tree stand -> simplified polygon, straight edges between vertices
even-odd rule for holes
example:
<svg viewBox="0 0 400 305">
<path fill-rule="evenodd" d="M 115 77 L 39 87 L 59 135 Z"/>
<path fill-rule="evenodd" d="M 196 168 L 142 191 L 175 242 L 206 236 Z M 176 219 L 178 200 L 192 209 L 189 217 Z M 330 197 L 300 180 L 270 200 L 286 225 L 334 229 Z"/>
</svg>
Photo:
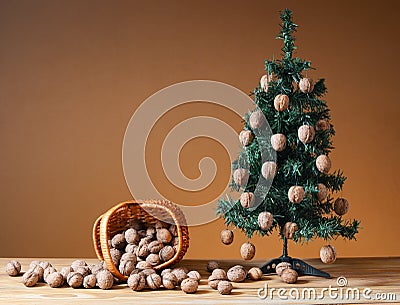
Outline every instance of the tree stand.
<svg viewBox="0 0 400 305">
<path fill-rule="evenodd" d="M 276 273 L 275 269 L 278 264 L 282 262 L 286 262 L 291 264 L 293 269 L 300 275 L 309 275 L 328 278 L 331 278 L 330 274 L 313 267 L 305 262 L 299 259 L 288 256 L 287 238 L 283 237 L 284 242 L 283 253 L 279 258 L 272 259 L 260 267 L 264 274 L 269 274 Z"/>
</svg>

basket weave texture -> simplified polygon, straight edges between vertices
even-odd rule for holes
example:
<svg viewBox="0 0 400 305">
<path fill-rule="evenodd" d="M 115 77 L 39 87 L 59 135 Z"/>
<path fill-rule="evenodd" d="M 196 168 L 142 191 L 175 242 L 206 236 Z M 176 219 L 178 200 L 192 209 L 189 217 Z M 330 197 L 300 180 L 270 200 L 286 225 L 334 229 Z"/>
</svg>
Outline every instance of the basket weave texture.
<svg viewBox="0 0 400 305">
<path fill-rule="evenodd" d="M 179 262 L 184 256 L 189 246 L 189 237 L 188 228 L 186 224 L 186 220 L 182 211 L 174 204 L 165 200 L 133 200 L 120 203 L 115 206 L 99 217 L 95 222 L 93 228 L 93 241 L 96 254 L 99 260 L 104 261 L 109 271 L 115 276 L 121 280 L 127 280 L 128 276 L 122 275 L 112 260 L 110 253 L 109 241 L 113 236 L 130 228 L 133 221 L 139 220 L 145 224 L 154 226 L 157 221 L 162 221 L 167 223 L 176 225 L 177 229 L 179 242 L 175 255 L 169 260 L 153 267 L 154 269 L 159 270 Z"/>
</svg>

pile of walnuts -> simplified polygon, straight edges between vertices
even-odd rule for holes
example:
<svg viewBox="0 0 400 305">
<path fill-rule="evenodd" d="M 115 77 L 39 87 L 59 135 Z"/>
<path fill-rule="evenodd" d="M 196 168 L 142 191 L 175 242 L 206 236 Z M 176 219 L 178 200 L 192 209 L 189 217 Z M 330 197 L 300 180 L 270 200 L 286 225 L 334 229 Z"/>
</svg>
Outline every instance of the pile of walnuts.
<svg viewBox="0 0 400 305">
<path fill-rule="evenodd" d="M 47 283 L 50 287 L 57 288 L 65 286 L 69 286 L 73 288 L 90 288 L 111 289 L 114 285 L 122 283 L 119 279 L 113 276 L 111 272 L 107 270 L 104 262 L 100 262 L 89 266 L 84 260 L 75 260 L 70 266 L 61 268 L 58 272 L 49 262 L 37 261 L 32 261 L 27 272 L 22 275 L 22 283 L 28 287 L 32 287 L 41 282 Z M 145 289 L 155 290 L 163 287 L 166 289 L 174 289 L 178 286 L 184 293 L 196 293 L 201 277 L 199 272 L 194 270 L 190 271 L 185 267 L 179 267 L 172 269 L 164 269 L 158 274 L 153 268 L 149 267 L 144 269 L 134 268 L 127 281 L 128 287 L 135 291 L 139 291 Z M 7 274 L 11 276 L 17 276 L 21 275 L 21 265 L 18 261 L 14 260 L 8 263 L 5 269 Z"/>
<path fill-rule="evenodd" d="M 208 285 L 213 289 L 218 290 L 219 293 L 225 295 L 230 294 L 233 288 L 232 282 L 242 282 L 248 278 L 252 280 L 260 280 L 263 274 L 260 268 L 256 267 L 252 267 L 251 269 L 247 270 L 241 265 L 236 265 L 232 267 L 226 271 L 220 267 L 217 261 L 209 261 L 207 265 L 207 269 L 211 274 L 208 279 Z"/>
<path fill-rule="evenodd" d="M 141 270 L 154 268 L 154 267 L 170 260 L 174 257 L 178 249 L 179 243 L 177 228 L 175 225 L 170 225 L 161 221 L 157 221 L 154 225 L 147 225 L 138 220 L 136 220 L 130 223 L 130 228 L 122 232 L 115 235 L 108 241 L 110 249 L 110 254 L 113 262 L 121 274 L 128 277 L 136 268 Z"/>
<path fill-rule="evenodd" d="M 75 260 L 70 266 L 61 268 L 58 272 L 50 262 L 42 261 L 33 261 L 30 263 L 28 271 L 24 272 L 22 278 L 22 283 L 28 287 L 32 287 L 41 282 L 47 283 L 51 288 L 58 288 L 67 285 L 73 288 L 91 288 L 98 287 L 102 289 L 110 289 L 117 280 L 106 268 L 104 263 L 100 262 L 97 264 L 89 265 L 83 260 Z M 21 265 L 18 261 L 12 260 L 6 266 L 6 271 L 9 276 L 17 276 L 21 274 Z"/>
</svg>

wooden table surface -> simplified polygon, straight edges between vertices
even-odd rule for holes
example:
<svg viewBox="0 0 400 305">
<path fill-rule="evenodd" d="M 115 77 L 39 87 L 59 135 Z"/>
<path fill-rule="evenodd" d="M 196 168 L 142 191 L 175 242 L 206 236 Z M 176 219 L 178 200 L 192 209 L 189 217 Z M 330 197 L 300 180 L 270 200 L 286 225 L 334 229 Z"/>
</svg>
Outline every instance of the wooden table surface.
<svg viewBox="0 0 400 305">
<path fill-rule="evenodd" d="M 284 284 L 277 275 L 264 276 L 261 281 L 253 281 L 247 280 L 241 283 L 234 283 L 234 289 L 231 295 L 222 295 L 207 286 L 208 273 L 205 269 L 207 261 L 203 260 L 184 260 L 178 265 L 183 265 L 192 270 L 197 270 L 203 275 L 197 294 L 187 295 L 177 288 L 176 290 L 146 290 L 139 292 L 132 291 L 124 284 L 114 286 L 111 290 L 89 289 L 74 289 L 69 287 L 51 288 L 42 282 L 35 287 L 27 288 L 21 282 L 21 276 L 11 277 L 5 273 L 4 268 L 10 258 L 0 258 L 1 269 L 0 276 L 0 304 L 68 304 L 72 301 L 76 304 L 146 304 L 288 304 L 312 304 L 387 303 L 400 303 L 400 257 L 395 258 L 339 258 L 334 265 L 325 265 L 316 259 L 308 259 L 307 262 L 330 273 L 332 278 L 326 279 L 309 276 L 300 277 L 296 284 Z M 26 271 L 32 259 L 49 261 L 57 269 L 70 265 L 74 259 L 54 259 L 26 258 L 18 260 L 22 263 L 22 270 Z M 241 264 L 247 267 L 261 265 L 260 261 L 245 262 L 233 261 L 219 261 L 223 269 L 237 264 Z M 346 277 L 347 285 L 339 289 L 337 281 L 338 277 Z M 96 263 L 96 259 L 87 259 L 87 263 Z M 331 289 L 332 298 L 329 295 L 329 286 Z M 275 288 L 271 297 L 271 288 Z M 361 293 L 357 298 L 357 291 Z M 295 297 L 298 292 L 300 298 Z M 316 292 L 315 298 L 312 291 Z M 339 295 L 342 289 L 342 297 Z M 307 296 L 311 293 L 311 298 Z M 306 298 L 301 298 L 302 294 Z"/>
</svg>

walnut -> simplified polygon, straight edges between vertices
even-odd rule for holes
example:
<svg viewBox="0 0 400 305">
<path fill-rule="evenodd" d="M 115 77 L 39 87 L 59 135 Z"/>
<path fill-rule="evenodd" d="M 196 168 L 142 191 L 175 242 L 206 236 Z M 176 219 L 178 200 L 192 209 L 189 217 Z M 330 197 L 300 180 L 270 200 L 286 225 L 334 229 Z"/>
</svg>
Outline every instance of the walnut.
<svg viewBox="0 0 400 305">
<path fill-rule="evenodd" d="M 170 268 L 165 268 L 167 269 L 163 269 L 160 274 L 162 277 L 166 274 L 169 273 L 171 273 L 172 269 Z"/>
<path fill-rule="evenodd" d="M 124 253 L 121 257 L 120 262 L 125 261 L 134 261 L 134 263 L 136 263 L 137 259 L 136 255 L 131 253 Z"/>
<path fill-rule="evenodd" d="M 131 273 L 135 268 L 136 260 L 121 260 L 119 266 L 118 265 L 119 272 L 123 275 L 127 276 L 131 274 Z"/>
<path fill-rule="evenodd" d="M 248 272 L 248 277 L 252 280 L 256 281 L 261 279 L 263 275 L 263 273 L 261 269 L 257 267 L 252 267 Z"/>
<path fill-rule="evenodd" d="M 168 229 L 169 230 L 173 237 L 177 237 L 178 235 L 178 229 L 176 225 L 170 225 Z"/>
<path fill-rule="evenodd" d="M 151 266 L 148 262 L 144 261 L 139 261 L 138 263 L 137 261 L 136 268 L 140 270 L 151 269 L 153 268 L 152 265 Z"/>
<path fill-rule="evenodd" d="M 172 273 L 177 277 L 178 283 L 179 284 L 181 284 L 182 281 L 188 277 L 187 274 L 183 268 L 175 268 L 170 272 Z"/>
<path fill-rule="evenodd" d="M 167 245 L 160 250 L 159 254 L 160 260 L 164 262 L 168 261 L 174 257 L 175 253 L 175 252 L 174 248 L 168 245 Z"/>
<path fill-rule="evenodd" d="M 147 285 L 149 288 L 154 290 L 160 288 L 162 281 L 161 276 L 155 273 L 152 273 L 146 277 L 146 281 Z"/>
<path fill-rule="evenodd" d="M 60 272 L 63 276 L 64 280 L 65 283 L 67 280 L 68 274 L 72 272 L 73 272 L 73 268 L 69 266 L 65 267 L 63 267 L 60 271 Z"/>
<path fill-rule="evenodd" d="M 209 261 L 207 264 L 207 268 L 206 266 L 207 271 L 211 273 L 211 271 L 212 273 L 214 269 L 219 269 L 220 267 L 219 263 L 215 261 Z"/>
<path fill-rule="evenodd" d="M 156 234 L 156 228 L 154 227 L 148 227 L 146 230 L 146 237 L 149 237 L 150 239 L 154 239 Z"/>
<path fill-rule="evenodd" d="M 286 262 L 282 262 L 278 264 L 277 264 L 275 268 L 275 271 L 280 277 L 281 275 L 283 271 L 283 270 L 288 269 L 292 269 L 292 265 L 290 263 Z"/>
<path fill-rule="evenodd" d="M 270 140 L 272 147 L 275 151 L 279 152 L 283 151 L 286 147 L 287 140 L 285 135 L 280 133 L 272 135 Z"/>
<path fill-rule="evenodd" d="M 125 252 L 128 253 L 132 253 L 132 254 L 136 253 L 137 249 L 138 246 L 136 245 L 131 244 L 127 244 L 126 249 L 125 247 Z"/>
<path fill-rule="evenodd" d="M 138 232 L 133 228 L 129 228 L 131 229 L 126 230 L 124 234 L 124 237 L 127 243 L 131 245 L 136 245 L 139 241 L 140 238 Z"/>
<path fill-rule="evenodd" d="M 104 269 L 103 264 L 104 263 L 100 262 L 96 264 L 94 264 L 89 266 L 89 269 L 91 274 L 95 274 L 99 271 L 103 270 Z"/>
<path fill-rule="evenodd" d="M 87 263 L 83 260 L 76 260 L 72 262 L 71 266 L 73 269 L 74 270 L 78 267 L 83 267 L 87 266 Z"/>
<path fill-rule="evenodd" d="M 252 142 L 254 137 L 251 131 L 249 130 L 242 130 L 239 135 L 239 139 L 240 143 L 244 146 L 248 146 Z"/>
<path fill-rule="evenodd" d="M 94 274 L 90 274 L 86 276 L 85 276 L 83 280 L 83 287 L 88 289 L 93 288 L 96 286 L 97 282 L 96 275 Z"/>
<path fill-rule="evenodd" d="M 47 279 L 48 275 L 57 271 L 54 267 L 49 267 L 45 269 L 43 273 L 43 278 L 46 283 L 47 283 Z"/>
<path fill-rule="evenodd" d="M 272 75 L 263 75 L 260 80 L 260 86 L 263 91 L 264 89 L 264 92 L 268 92 L 268 83 L 272 81 Z"/>
<path fill-rule="evenodd" d="M 291 222 L 287 222 L 284 226 L 283 231 L 284 236 L 288 239 L 292 239 L 293 238 L 295 233 L 298 229 L 298 225 L 295 223 Z"/>
<path fill-rule="evenodd" d="M 295 203 L 299 203 L 304 199 L 305 193 L 304 188 L 301 186 L 291 186 L 288 191 L 288 197 L 290 202 Z"/>
<path fill-rule="evenodd" d="M 249 177 L 249 171 L 243 168 L 237 168 L 233 173 L 233 179 L 236 185 L 240 186 L 244 186 L 247 184 Z"/>
<path fill-rule="evenodd" d="M 56 272 L 56 271 L 47 275 L 46 280 L 46 281 L 51 288 L 56 288 L 61 287 L 64 283 L 64 279 L 63 275 L 59 272 Z M 49 269 L 48 267 L 45 271 Z"/>
<path fill-rule="evenodd" d="M 305 93 L 309 93 L 313 91 L 314 87 L 314 83 L 312 79 L 310 78 L 302 78 L 299 82 L 299 88 L 301 92 Z"/>
<path fill-rule="evenodd" d="M 22 275 L 24 276 L 22 278 L 22 283 L 27 287 L 32 287 L 36 285 L 39 279 L 39 277 L 38 273 L 37 273 L 32 269 Z M 37 266 L 41 268 L 38 264 Z"/>
<path fill-rule="evenodd" d="M 230 245 L 233 241 L 234 237 L 233 231 L 232 231 L 228 229 L 225 229 L 221 231 L 220 236 L 221 242 L 226 245 Z"/>
<path fill-rule="evenodd" d="M 138 232 L 139 238 L 142 238 L 140 239 L 147 237 L 146 235 L 147 231 L 146 229 L 144 229 L 136 231 Z"/>
<path fill-rule="evenodd" d="M 163 221 L 159 220 L 157 222 L 156 220 L 155 226 L 156 230 L 162 229 L 164 228 L 168 228 L 169 226 L 169 224 Z"/>
<path fill-rule="evenodd" d="M 33 261 L 32 260 L 29 266 L 29 269 L 31 269 L 37 265 L 40 265 L 40 261 L 36 260 Z"/>
<path fill-rule="evenodd" d="M 276 176 L 277 172 L 277 165 L 275 162 L 271 161 L 268 161 L 262 164 L 261 173 L 264 178 L 268 180 L 270 180 L 274 178 Z"/>
<path fill-rule="evenodd" d="M 326 264 L 331 264 L 335 262 L 336 260 L 336 250 L 334 246 L 330 245 L 326 245 L 320 248 L 320 257 L 322 262 Z"/>
<path fill-rule="evenodd" d="M 243 192 L 240 197 L 240 202 L 243 208 L 247 209 L 248 208 L 252 207 L 255 199 L 254 193 L 250 192 Z"/>
<path fill-rule="evenodd" d="M 330 124 L 328 120 L 326 119 L 320 119 L 322 120 L 318 120 L 317 124 L 316 122 L 316 128 L 314 128 L 318 131 L 324 131 L 330 129 Z"/>
<path fill-rule="evenodd" d="M 179 244 L 179 237 L 174 237 L 172 240 L 171 245 L 174 246 L 178 246 Z"/>
<path fill-rule="evenodd" d="M 151 242 L 150 242 L 148 246 L 150 253 L 159 253 L 159 252 L 164 246 L 164 245 L 161 241 L 155 240 Z"/>
<path fill-rule="evenodd" d="M 246 260 L 252 260 L 255 255 L 256 250 L 254 244 L 250 243 L 251 242 L 247 242 L 243 244 L 242 245 L 240 249 L 240 253 L 243 259 Z"/>
<path fill-rule="evenodd" d="M 284 111 L 288 108 L 289 102 L 289 98 L 287 95 L 283 94 L 278 94 L 274 99 L 274 106 L 276 110 L 280 112 Z"/>
<path fill-rule="evenodd" d="M 231 282 L 224 280 L 220 280 L 217 286 L 217 288 L 218 292 L 223 295 L 227 295 L 230 294 L 233 288 Z"/>
<path fill-rule="evenodd" d="M 128 287 L 135 291 L 138 291 L 143 290 L 146 284 L 146 280 L 143 274 L 139 273 L 137 274 L 131 274 L 128 279 L 127 282 Z"/>
<path fill-rule="evenodd" d="M 37 265 L 30 269 L 30 270 L 38 274 L 38 282 L 42 282 L 43 281 L 44 269 L 39 265 Z"/>
<path fill-rule="evenodd" d="M 119 265 L 120 260 L 122 255 L 121 251 L 115 248 L 111 248 L 110 251 L 110 255 L 113 262 L 115 266 Z"/>
<path fill-rule="evenodd" d="M 296 283 L 298 277 L 298 273 L 293 269 L 287 268 L 289 269 L 285 269 L 282 271 L 281 278 L 283 282 L 290 284 Z"/>
<path fill-rule="evenodd" d="M 165 228 L 160 228 L 162 229 L 158 229 L 157 232 L 156 237 L 157 235 L 157 240 L 158 240 L 163 243 L 167 244 L 168 243 L 172 240 L 172 235 L 169 230 Z"/>
<path fill-rule="evenodd" d="M 11 260 L 13 261 L 8 262 L 5 268 L 6 272 L 9 276 L 16 276 L 20 274 L 21 269 L 21 265 L 18 261 L 14 260 Z"/>
<path fill-rule="evenodd" d="M 135 254 L 139 257 L 145 258 L 146 257 L 150 254 L 150 251 L 148 245 L 150 244 L 146 243 L 142 243 L 136 248 L 136 252 Z"/>
<path fill-rule="evenodd" d="M 228 278 L 231 282 L 243 282 L 246 278 L 247 274 L 246 271 L 243 266 L 237 265 L 229 269 L 227 273 L 226 274 Z"/>
<path fill-rule="evenodd" d="M 67 277 L 67 282 L 70 287 L 74 288 L 78 288 L 82 286 L 83 282 L 83 278 L 82 274 L 81 274 L 77 272 L 70 272 Z"/>
<path fill-rule="evenodd" d="M 87 266 L 80 266 L 82 267 L 78 267 L 74 269 L 74 271 L 80 273 L 84 277 L 90 274 L 91 272 L 89 267 Z"/>
<path fill-rule="evenodd" d="M 339 216 L 341 216 L 347 213 L 349 209 L 349 205 L 348 201 L 344 198 L 337 198 L 334 203 L 334 209 L 335 213 Z"/>
<path fill-rule="evenodd" d="M 146 277 L 151 274 L 156 273 L 156 272 L 155 270 L 151 268 L 148 268 L 141 271 L 141 273 Z"/>
<path fill-rule="evenodd" d="M 44 270 L 49 267 L 52 267 L 51 263 L 50 263 L 46 261 L 43 261 L 38 264 L 44 269 L 42 270 Z"/>
<path fill-rule="evenodd" d="M 193 270 L 189 272 L 188 271 L 187 276 L 190 278 L 192 278 L 198 281 L 199 282 L 200 282 L 201 276 L 199 272 L 195 270 Z"/>
<path fill-rule="evenodd" d="M 314 139 L 315 135 L 315 131 L 313 126 L 307 125 L 303 125 L 298 128 L 298 137 L 303 144 L 307 144 L 312 142 Z"/>
<path fill-rule="evenodd" d="M 97 273 L 96 278 L 98 287 L 102 289 L 109 289 L 113 286 L 114 282 L 114 277 L 111 272 L 107 270 L 104 270 Z"/>
<path fill-rule="evenodd" d="M 163 275 L 162 276 L 162 282 L 163 286 L 167 289 L 174 289 L 178 284 L 178 280 L 175 274 L 174 274 L 170 272 Z"/>
<path fill-rule="evenodd" d="M 331 161 L 329 157 L 325 155 L 319 155 L 316 159 L 316 166 L 318 170 L 322 173 L 323 173 L 327 174 L 331 168 Z"/>
<path fill-rule="evenodd" d="M 258 216 L 258 226 L 259 226 L 261 230 L 265 231 L 269 229 L 270 229 L 273 223 L 273 215 L 269 212 L 263 211 L 265 212 L 261 212 Z"/>
<path fill-rule="evenodd" d="M 126 245 L 126 241 L 124 236 L 125 235 L 121 233 L 119 234 L 114 235 L 111 242 L 112 246 L 113 247 L 120 250 L 124 249 Z"/>
<path fill-rule="evenodd" d="M 186 293 L 194 293 L 197 291 L 198 287 L 198 283 L 195 279 L 189 278 L 187 278 L 182 281 L 180 287 L 181 285 L 181 290 L 185 292 Z"/>
<path fill-rule="evenodd" d="M 252 113 L 249 118 L 249 123 L 251 127 L 253 130 L 256 129 L 263 127 L 266 121 L 265 117 L 262 111 L 261 110 L 257 110 L 253 112 Z"/>
<path fill-rule="evenodd" d="M 317 194 L 318 201 L 322 202 L 323 201 L 327 198 L 328 193 L 328 189 L 327 188 L 324 184 L 320 183 L 317 186 L 318 193 Z"/>
<path fill-rule="evenodd" d="M 218 283 L 222 280 L 228 280 L 226 272 L 222 269 L 217 268 L 213 270 L 212 273 L 208 279 L 208 285 L 213 289 L 217 289 Z"/>
<path fill-rule="evenodd" d="M 159 255 L 155 253 L 153 253 L 149 254 L 146 258 L 146 263 L 147 261 L 150 265 L 155 266 L 159 264 L 160 264 L 160 259 Z"/>
</svg>

